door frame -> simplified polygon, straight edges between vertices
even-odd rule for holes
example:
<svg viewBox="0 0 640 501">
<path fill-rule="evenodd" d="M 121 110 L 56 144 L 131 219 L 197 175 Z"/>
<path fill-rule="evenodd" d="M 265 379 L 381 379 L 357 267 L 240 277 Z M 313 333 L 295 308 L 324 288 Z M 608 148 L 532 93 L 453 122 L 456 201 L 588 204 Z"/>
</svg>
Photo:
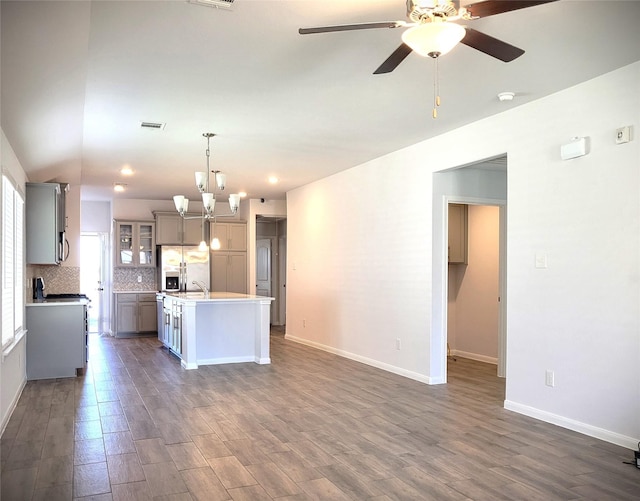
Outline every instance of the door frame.
<svg viewBox="0 0 640 501">
<path fill-rule="evenodd" d="M 443 337 L 443 346 L 447 346 L 448 334 L 448 304 L 449 280 L 447 252 L 448 240 L 448 204 L 457 203 L 469 205 L 494 206 L 499 207 L 499 303 L 498 336 L 498 351 L 497 376 L 506 378 L 507 356 L 507 310 L 506 255 L 507 229 L 506 212 L 507 200 L 449 195 L 443 195 L 443 219 L 444 237 L 441 252 L 446 257 L 442 261 L 442 275 L 443 279 L 442 296 L 442 311 L 440 331 Z M 443 353 L 444 382 L 447 380 L 447 366 L 446 362 L 447 354 L 445 349 Z"/>
</svg>

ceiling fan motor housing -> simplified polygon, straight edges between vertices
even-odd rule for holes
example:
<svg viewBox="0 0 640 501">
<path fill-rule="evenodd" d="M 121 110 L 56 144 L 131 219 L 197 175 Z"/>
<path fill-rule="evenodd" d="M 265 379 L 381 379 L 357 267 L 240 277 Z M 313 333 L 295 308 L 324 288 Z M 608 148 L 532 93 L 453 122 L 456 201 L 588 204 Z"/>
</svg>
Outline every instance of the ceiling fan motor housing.
<svg viewBox="0 0 640 501">
<path fill-rule="evenodd" d="M 454 18 L 458 15 L 458 10 L 459 0 L 454 1 L 450 0 L 407 0 L 407 15 L 410 20 L 416 23 L 422 23 L 429 22 L 436 17 L 443 20 Z"/>
</svg>

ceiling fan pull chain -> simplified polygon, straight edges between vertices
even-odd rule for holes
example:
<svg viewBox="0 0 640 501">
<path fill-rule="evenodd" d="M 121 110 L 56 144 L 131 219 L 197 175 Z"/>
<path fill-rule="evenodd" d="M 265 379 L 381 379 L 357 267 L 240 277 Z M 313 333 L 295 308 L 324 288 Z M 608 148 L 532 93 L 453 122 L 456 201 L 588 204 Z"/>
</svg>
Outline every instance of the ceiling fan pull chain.
<svg viewBox="0 0 640 501">
<path fill-rule="evenodd" d="M 433 119 L 437 119 L 437 109 L 440 105 L 439 87 L 438 68 L 438 57 L 434 57 L 434 80 L 433 84 L 434 92 L 433 90 L 434 96 L 434 104 L 432 114 Z"/>
</svg>

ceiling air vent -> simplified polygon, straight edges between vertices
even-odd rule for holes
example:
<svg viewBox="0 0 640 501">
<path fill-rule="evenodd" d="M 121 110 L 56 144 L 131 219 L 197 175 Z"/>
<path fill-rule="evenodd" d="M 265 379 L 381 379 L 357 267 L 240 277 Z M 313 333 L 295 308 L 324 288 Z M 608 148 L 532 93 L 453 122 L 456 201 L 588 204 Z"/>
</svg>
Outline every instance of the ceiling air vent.
<svg viewBox="0 0 640 501">
<path fill-rule="evenodd" d="M 186 0 L 190 3 L 211 7 L 225 9 L 230 11 L 235 0 Z"/>
<path fill-rule="evenodd" d="M 141 122 L 140 123 L 140 127 L 144 129 L 164 130 L 166 123 L 162 123 L 148 122 L 143 121 Z"/>
</svg>

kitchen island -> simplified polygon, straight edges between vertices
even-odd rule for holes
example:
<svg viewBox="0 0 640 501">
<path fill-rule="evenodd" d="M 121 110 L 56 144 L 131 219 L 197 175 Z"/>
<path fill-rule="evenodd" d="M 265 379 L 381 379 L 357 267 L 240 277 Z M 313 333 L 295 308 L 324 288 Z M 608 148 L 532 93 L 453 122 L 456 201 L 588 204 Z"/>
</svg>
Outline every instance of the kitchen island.
<svg viewBox="0 0 640 501">
<path fill-rule="evenodd" d="M 158 322 L 158 337 L 163 344 L 180 358 L 182 366 L 186 369 L 195 369 L 202 365 L 209 365 L 244 362 L 254 362 L 260 364 L 269 364 L 270 306 L 274 298 L 226 292 L 213 292 L 206 294 L 199 292 L 173 293 L 157 293 Z"/>
</svg>

